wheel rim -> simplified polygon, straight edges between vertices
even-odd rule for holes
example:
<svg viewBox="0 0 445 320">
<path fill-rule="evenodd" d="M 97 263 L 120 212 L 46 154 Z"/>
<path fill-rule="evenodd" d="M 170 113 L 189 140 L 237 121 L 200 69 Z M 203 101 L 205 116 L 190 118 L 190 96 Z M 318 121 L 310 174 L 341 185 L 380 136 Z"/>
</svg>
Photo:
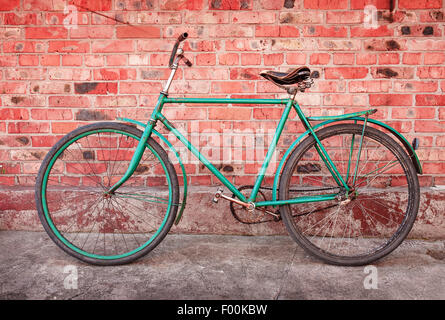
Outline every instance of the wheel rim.
<svg viewBox="0 0 445 320">
<path fill-rule="evenodd" d="M 106 195 L 105 190 L 118 180 L 127 167 L 136 143 L 139 141 L 139 137 L 125 131 L 113 129 L 97 129 L 80 134 L 64 144 L 52 158 L 46 169 L 42 183 L 42 204 L 44 215 L 49 226 L 58 239 L 70 249 L 86 257 L 103 260 L 111 260 L 124 258 L 140 252 L 155 240 L 167 222 L 172 204 L 172 187 L 170 177 L 165 164 L 158 153 L 149 144 L 135 173 L 114 195 Z M 78 210 L 68 218 L 63 212 L 50 210 L 63 197 L 63 204 L 72 203 L 70 209 L 73 210 L 73 201 Z M 148 223 L 147 216 L 137 216 L 129 212 L 137 210 L 146 212 L 151 208 L 147 203 L 161 207 L 156 216 L 152 214 L 149 218 L 155 218 L 155 223 Z M 160 185 L 164 189 L 168 185 L 168 195 L 159 196 L 158 191 Z M 70 191 L 60 194 L 61 189 L 68 187 L 74 188 Z M 106 248 L 107 243 L 114 245 L 114 253 Z M 155 191 L 146 186 L 153 183 L 158 186 Z M 146 166 L 147 160 L 155 161 L 150 166 Z M 58 162 L 66 162 L 62 170 Z M 70 150 L 70 146 L 75 146 L 76 152 Z M 147 180 L 159 177 L 157 181 Z M 51 175 L 54 167 L 56 175 Z M 149 226 L 150 232 L 143 230 Z M 128 138 L 134 142 L 128 144 Z M 97 139 L 90 139 L 94 134 Z M 153 155 L 150 159 L 145 154 Z M 83 160 L 75 162 L 74 158 Z M 130 230 L 131 224 L 135 229 Z M 79 141 L 85 138 L 84 143 Z M 78 229 L 69 229 L 77 226 Z M 101 253 L 102 243 L 104 249 Z M 155 195 L 149 194 L 154 191 Z"/>
<path fill-rule="evenodd" d="M 334 258 L 355 259 L 378 254 L 388 247 L 401 232 L 407 220 L 412 200 L 409 183 L 409 170 L 401 159 L 401 155 L 387 142 L 367 132 L 363 141 L 360 159 L 355 181 L 354 174 L 361 136 L 361 131 L 328 134 L 322 138 L 322 143 L 344 180 L 353 191 L 348 195 L 344 194 L 341 199 L 319 203 L 311 203 L 306 206 L 289 206 L 293 226 L 299 235 L 300 240 L 304 242 L 315 251 Z M 287 197 L 304 196 L 327 193 L 342 192 L 319 155 L 312 143 L 300 155 L 298 162 L 292 170 L 290 188 L 297 192 L 287 192 Z"/>
</svg>

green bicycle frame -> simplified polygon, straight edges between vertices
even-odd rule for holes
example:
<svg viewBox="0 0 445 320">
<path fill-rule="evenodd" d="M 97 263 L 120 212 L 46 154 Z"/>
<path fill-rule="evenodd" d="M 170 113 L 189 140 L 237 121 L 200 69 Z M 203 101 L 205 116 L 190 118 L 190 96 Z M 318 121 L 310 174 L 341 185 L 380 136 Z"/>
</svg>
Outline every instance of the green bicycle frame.
<svg viewBox="0 0 445 320">
<path fill-rule="evenodd" d="M 127 170 L 123 177 L 107 191 L 111 193 L 118 189 L 135 171 L 140 161 L 146 145 L 147 140 L 153 132 L 157 121 L 162 122 L 165 127 L 198 158 L 200 162 L 206 166 L 222 183 L 226 187 L 240 200 L 247 203 L 253 202 L 256 207 L 267 206 L 277 206 L 287 204 L 305 203 L 332 200 L 336 198 L 337 194 L 326 194 L 320 195 L 299 197 L 286 200 L 278 200 L 255 202 L 256 197 L 258 193 L 273 155 L 290 112 L 293 107 L 296 111 L 298 116 L 304 125 L 316 139 L 319 154 L 340 187 L 348 192 L 349 188 L 316 135 L 315 131 L 309 122 L 310 118 L 306 118 L 298 104 L 292 99 L 243 99 L 221 98 L 169 98 L 164 94 L 161 93 L 149 121 L 145 127 L 143 134 L 140 140 Z M 196 104 L 235 104 L 280 105 L 284 106 L 284 109 L 271 143 L 267 151 L 265 158 L 255 182 L 253 189 L 248 199 L 212 164 L 187 140 L 162 113 L 162 109 L 166 103 L 179 104 L 179 103 Z M 353 116 L 364 114 L 365 113 L 356 113 L 342 116 L 337 116 L 339 120 L 347 119 Z"/>
</svg>

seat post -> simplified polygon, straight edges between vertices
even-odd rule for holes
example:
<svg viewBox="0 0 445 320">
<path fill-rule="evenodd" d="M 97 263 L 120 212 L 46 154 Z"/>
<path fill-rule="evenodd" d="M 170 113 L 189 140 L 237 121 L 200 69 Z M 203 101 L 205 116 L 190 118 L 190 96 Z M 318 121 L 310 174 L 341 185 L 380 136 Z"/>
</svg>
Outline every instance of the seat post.
<svg viewBox="0 0 445 320">
<path fill-rule="evenodd" d="M 160 93 L 166 96 L 168 96 L 168 91 L 174 77 L 177 70 L 178 66 L 177 62 L 175 61 L 171 68 L 171 72 L 169 77 L 163 89 Z"/>
</svg>

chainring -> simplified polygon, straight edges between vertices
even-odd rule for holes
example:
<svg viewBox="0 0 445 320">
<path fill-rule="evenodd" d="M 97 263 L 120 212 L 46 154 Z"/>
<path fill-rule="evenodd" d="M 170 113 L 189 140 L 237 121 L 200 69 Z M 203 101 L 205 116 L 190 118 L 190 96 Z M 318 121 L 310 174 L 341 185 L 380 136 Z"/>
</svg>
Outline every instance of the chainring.
<svg viewBox="0 0 445 320">
<path fill-rule="evenodd" d="M 240 222 L 246 224 L 256 224 L 263 223 L 271 221 L 275 221 L 274 219 L 270 219 L 270 215 L 255 208 L 254 212 L 250 212 L 244 207 L 233 202 L 230 202 L 230 210 L 235 219 Z M 248 196 L 250 195 L 250 192 L 246 192 L 254 187 L 250 185 L 245 185 L 247 186 L 242 186 L 238 189 L 243 195 Z M 266 201 L 266 195 L 259 189 L 257 196 L 257 201 Z M 233 193 L 232 197 L 235 198 L 235 196 Z"/>
</svg>

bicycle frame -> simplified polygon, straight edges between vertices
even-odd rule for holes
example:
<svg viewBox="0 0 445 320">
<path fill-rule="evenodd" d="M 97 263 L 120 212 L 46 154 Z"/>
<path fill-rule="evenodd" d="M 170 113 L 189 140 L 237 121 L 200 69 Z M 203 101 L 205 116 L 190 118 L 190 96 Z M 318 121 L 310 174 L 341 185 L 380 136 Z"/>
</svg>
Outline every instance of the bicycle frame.
<svg viewBox="0 0 445 320">
<path fill-rule="evenodd" d="M 145 129 L 141 139 L 136 149 L 127 171 L 121 179 L 108 192 L 112 192 L 121 186 L 133 173 L 138 165 L 144 151 L 146 142 L 153 132 L 156 122 L 160 121 L 193 154 L 197 157 L 199 161 L 203 164 L 240 200 L 246 203 L 253 202 L 256 207 L 267 206 L 277 206 L 287 204 L 314 202 L 332 200 L 336 198 L 338 194 L 327 194 L 316 196 L 308 196 L 285 200 L 278 200 L 255 202 L 255 200 L 265 176 L 268 167 L 292 108 L 296 110 L 297 114 L 305 127 L 309 130 L 316 140 L 319 148 L 319 153 L 321 157 L 340 187 L 348 191 L 349 188 L 318 139 L 312 127 L 302 111 L 298 103 L 291 99 L 243 99 L 221 98 L 168 98 L 165 94 L 161 93 L 148 123 L 144 125 Z M 168 103 L 175 104 L 183 103 L 192 104 L 244 104 L 283 105 L 284 109 L 271 143 L 268 149 L 264 160 L 250 196 L 247 198 L 211 163 L 207 160 L 191 142 L 178 130 L 174 126 L 162 113 L 163 106 Z M 353 116 L 364 114 L 363 113 L 348 114 L 343 116 L 339 116 L 339 119 L 347 119 Z"/>
</svg>

